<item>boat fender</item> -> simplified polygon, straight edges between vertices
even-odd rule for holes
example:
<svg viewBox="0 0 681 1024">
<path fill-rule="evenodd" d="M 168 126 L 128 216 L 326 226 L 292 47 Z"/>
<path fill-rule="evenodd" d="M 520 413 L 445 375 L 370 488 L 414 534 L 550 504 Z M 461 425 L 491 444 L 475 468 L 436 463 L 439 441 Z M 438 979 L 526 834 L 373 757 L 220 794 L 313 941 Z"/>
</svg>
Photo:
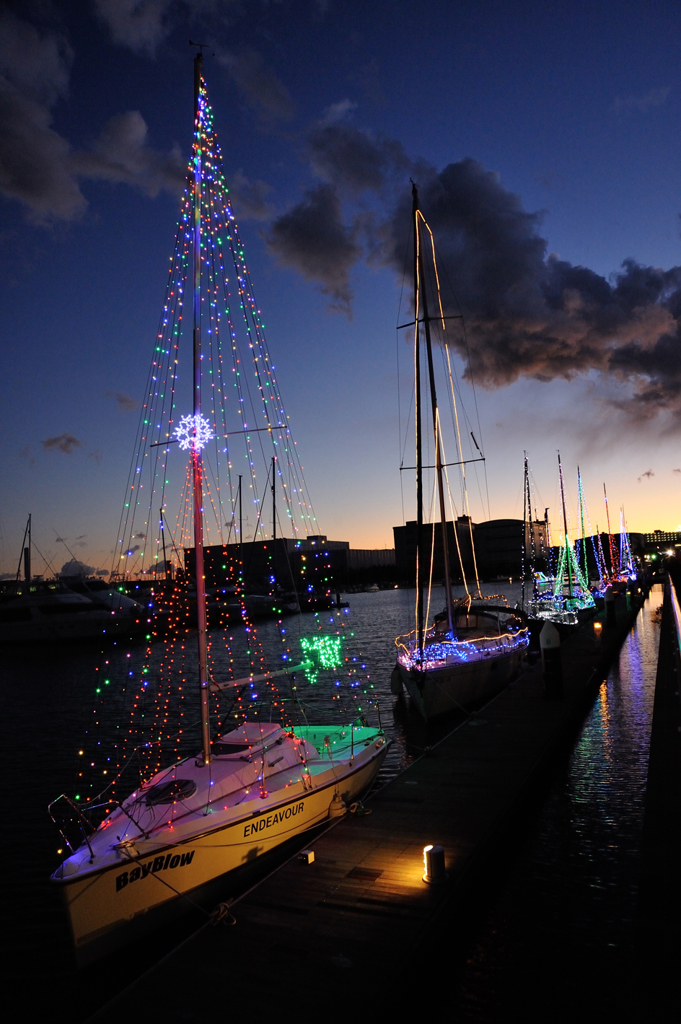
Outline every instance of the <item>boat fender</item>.
<svg viewBox="0 0 681 1024">
<path fill-rule="evenodd" d="M 348 808 L 338 793 L 335 793 L 329 807 L 329 817 L 332 818 L 343 816 L 347 812 Z"/>
</svg>

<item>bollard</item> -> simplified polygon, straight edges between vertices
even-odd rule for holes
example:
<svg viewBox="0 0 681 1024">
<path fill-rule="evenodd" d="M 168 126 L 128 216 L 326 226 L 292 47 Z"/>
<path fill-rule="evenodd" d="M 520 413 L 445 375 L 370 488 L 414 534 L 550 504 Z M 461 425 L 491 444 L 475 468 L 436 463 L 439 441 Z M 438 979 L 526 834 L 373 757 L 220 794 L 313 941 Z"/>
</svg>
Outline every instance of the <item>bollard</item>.
<svg viewBox="0 0 681 1024">
<path fill-rule="evenodd" d="M 547 620 L 543 626 L 539 637 L 545 686 L 545 695 L 547 699 L 559 699 L 563 697 L 563 685 L 560 643 L 560 636 L 555 626 Z"/>
<path fill-rule="evenodd" d="M 443 847 L 439 845 L 428 845 L 423 849 L 424 865 L 424 873 L 422 877 L 423 881 L 429 884 L 439 884 L 447 880 L 447 874 L 445 868 L 445 852 Z"/>
<path fill-rule="evenodd" d="M 608 587 L 605 592 L 604 599 L 606 614 L 606 625 L 613 628 L 616 624 L 615 599 L 615 594 L 611 587 Z"/>
</svg>

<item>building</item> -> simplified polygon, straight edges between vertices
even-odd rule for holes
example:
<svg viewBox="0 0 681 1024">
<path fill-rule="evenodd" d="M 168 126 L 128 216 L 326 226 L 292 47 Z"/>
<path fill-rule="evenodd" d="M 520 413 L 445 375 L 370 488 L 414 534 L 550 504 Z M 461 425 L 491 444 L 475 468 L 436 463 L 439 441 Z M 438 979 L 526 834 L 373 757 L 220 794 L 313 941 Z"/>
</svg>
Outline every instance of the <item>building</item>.
<svg viewBox="0 0 681 1024">
<path fill-rule="evenodd" d="M 450 576 L 453 581 L 462 580 L 461 563 L 467 579 L 474 579 L 477 567 L 478 578 L 493 579 L 500 577 L 519 577 L 522 572 L 523 546 L 523 531 L 526 531 L 526 548 L 529 555 L 532 540 L 529 529 L 522 520 L 508 519 L 492 520 L 476 524 L 468 516 L 459 516 L 455 523 L 448 521 L 446 525 L 450 564 Z M 412 583 L 415 579 L 417 536 L 417 522 L 409 521 L 404 526 L 394 527 L 396 568 Z M 423 524 L 423 550 L 433 553 L 433 578 L 440 581 L 444 576 L 441 524 Z M 546 526 L 543 521 L 532 522 L 536 568 L 542 568 L 547 548 Z"/>
</svg>

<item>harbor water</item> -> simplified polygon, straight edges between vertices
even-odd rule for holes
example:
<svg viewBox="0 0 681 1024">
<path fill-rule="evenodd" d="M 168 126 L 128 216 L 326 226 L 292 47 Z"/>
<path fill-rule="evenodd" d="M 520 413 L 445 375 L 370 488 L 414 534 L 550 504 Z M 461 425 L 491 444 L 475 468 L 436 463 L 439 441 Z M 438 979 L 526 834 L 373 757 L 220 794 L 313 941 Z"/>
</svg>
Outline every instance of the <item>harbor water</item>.
<svg viewBox="0 0 681 1024">
<path fill-rule="evenodd" d="M 619 662 L 603 684 L 566 769 L 556 783 L 529 837 L 518 843 L 504 881 L 483 908 L 474 941 L 458 965 L 454 1019 L 489 1020 L 513 997 L 529 965 L 578 946 L 588 961 L 600 964 L 604 978 L 617 978 L 631 957 L 638 863 L 659 630 L 656 613 L 662 592 L 654 589 L 624 645 Z M 81 756 L 90 756 L 95 736 L 106 738 L 107 722 L 92 727 L 102 717 L 101 668 L 106 662 L 112 712 L 117 708 L 117 693 L 139 677 L 145 648 L 121 644 L 103 654 L 96 644 L 7 649 L 3 653 L 0 726 L 6 776 L 6 816 L 12 841 L 3 844 L 2 886 L 6 967 L 21 988 L 35 986 L 54 1020 L 82 1020 L 184 938 L 203 919 L 191 913 L 166 930 L 81 972 L 72 962 L 69 933 L 57 893 L 48 880 L 60 859 L 61 838 L 47 815 L 47 804 L 61 792 L 74 793 Z M 322 675 L 313 686 L 300 683 L 298 698 L 311 722 L 362 715 L 374 724 L 379 717 L 393 742 L 380 779 L 387 782 L 438 736 L 427 731 L 405 701 L 390 694 L 390 674 L 395 658 L 394 637 L 412 627 L 413 591 L 388 590 L 350 596 L 347 610 L 297 616 L 257 625 L 258 641 L 273 668 L 285 648 L 296 656 L 303 636 L 321 632 L 342 636 L 345 670 Z M 520 597 L 515 587 L 504 587 L 511 605 Z M 232 630 L 237 661 L 240 637 Z"/>
</svg>

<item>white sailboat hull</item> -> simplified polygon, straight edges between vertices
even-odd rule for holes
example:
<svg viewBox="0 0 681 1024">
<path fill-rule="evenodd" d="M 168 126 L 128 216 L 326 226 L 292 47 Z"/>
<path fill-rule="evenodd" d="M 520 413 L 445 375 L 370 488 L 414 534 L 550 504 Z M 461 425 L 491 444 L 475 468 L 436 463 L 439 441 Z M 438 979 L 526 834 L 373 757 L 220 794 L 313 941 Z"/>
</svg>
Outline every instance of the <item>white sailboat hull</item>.
<svg viewBox="0 0 681 1024">
<path fill-rule="evenodd" d="M 199 832 L 194 824 L 189 835 L 178 834 L 176 843 L 168 843 L 168 831 L 164 833 L 165 842 L 140 839 L 130 846 L 116 851 L 116 861 L 97 868 L 96 860 L 88 869 L 71 876 L 59 869 L 52 880 L 63 888 L 77 956 L 81 965 L 116 946 L 115 932 L 133 921 L 254 860 L 288 840 L 323 822 L 343 808 L 338 798 L 346 805 L 356 799 L 374 780 L 387 751 L 387 744 L 381 740 L 361 749 L 353 759 L 342 763 L 330 763 L 326 769 L 313 776 L 312 783 L 302 782 L 249 801 L 229 810 L 224 816 L 216 813 L 203 817 L 204 828 Z"/>
<path fill-rule="evenodd" d="M 422 672 L 416 669 L 408 669 L 398 662 L 395 669 L 405 686 L 414 705 L 424 718 L 428 720 L 472 706 L 492 697 L 506 686 L 518 673 L 524 649 L 515 648 L 504 654 L 460 664 L 446 665 L 440 668 L 429 668 Z"/>
</svg>

